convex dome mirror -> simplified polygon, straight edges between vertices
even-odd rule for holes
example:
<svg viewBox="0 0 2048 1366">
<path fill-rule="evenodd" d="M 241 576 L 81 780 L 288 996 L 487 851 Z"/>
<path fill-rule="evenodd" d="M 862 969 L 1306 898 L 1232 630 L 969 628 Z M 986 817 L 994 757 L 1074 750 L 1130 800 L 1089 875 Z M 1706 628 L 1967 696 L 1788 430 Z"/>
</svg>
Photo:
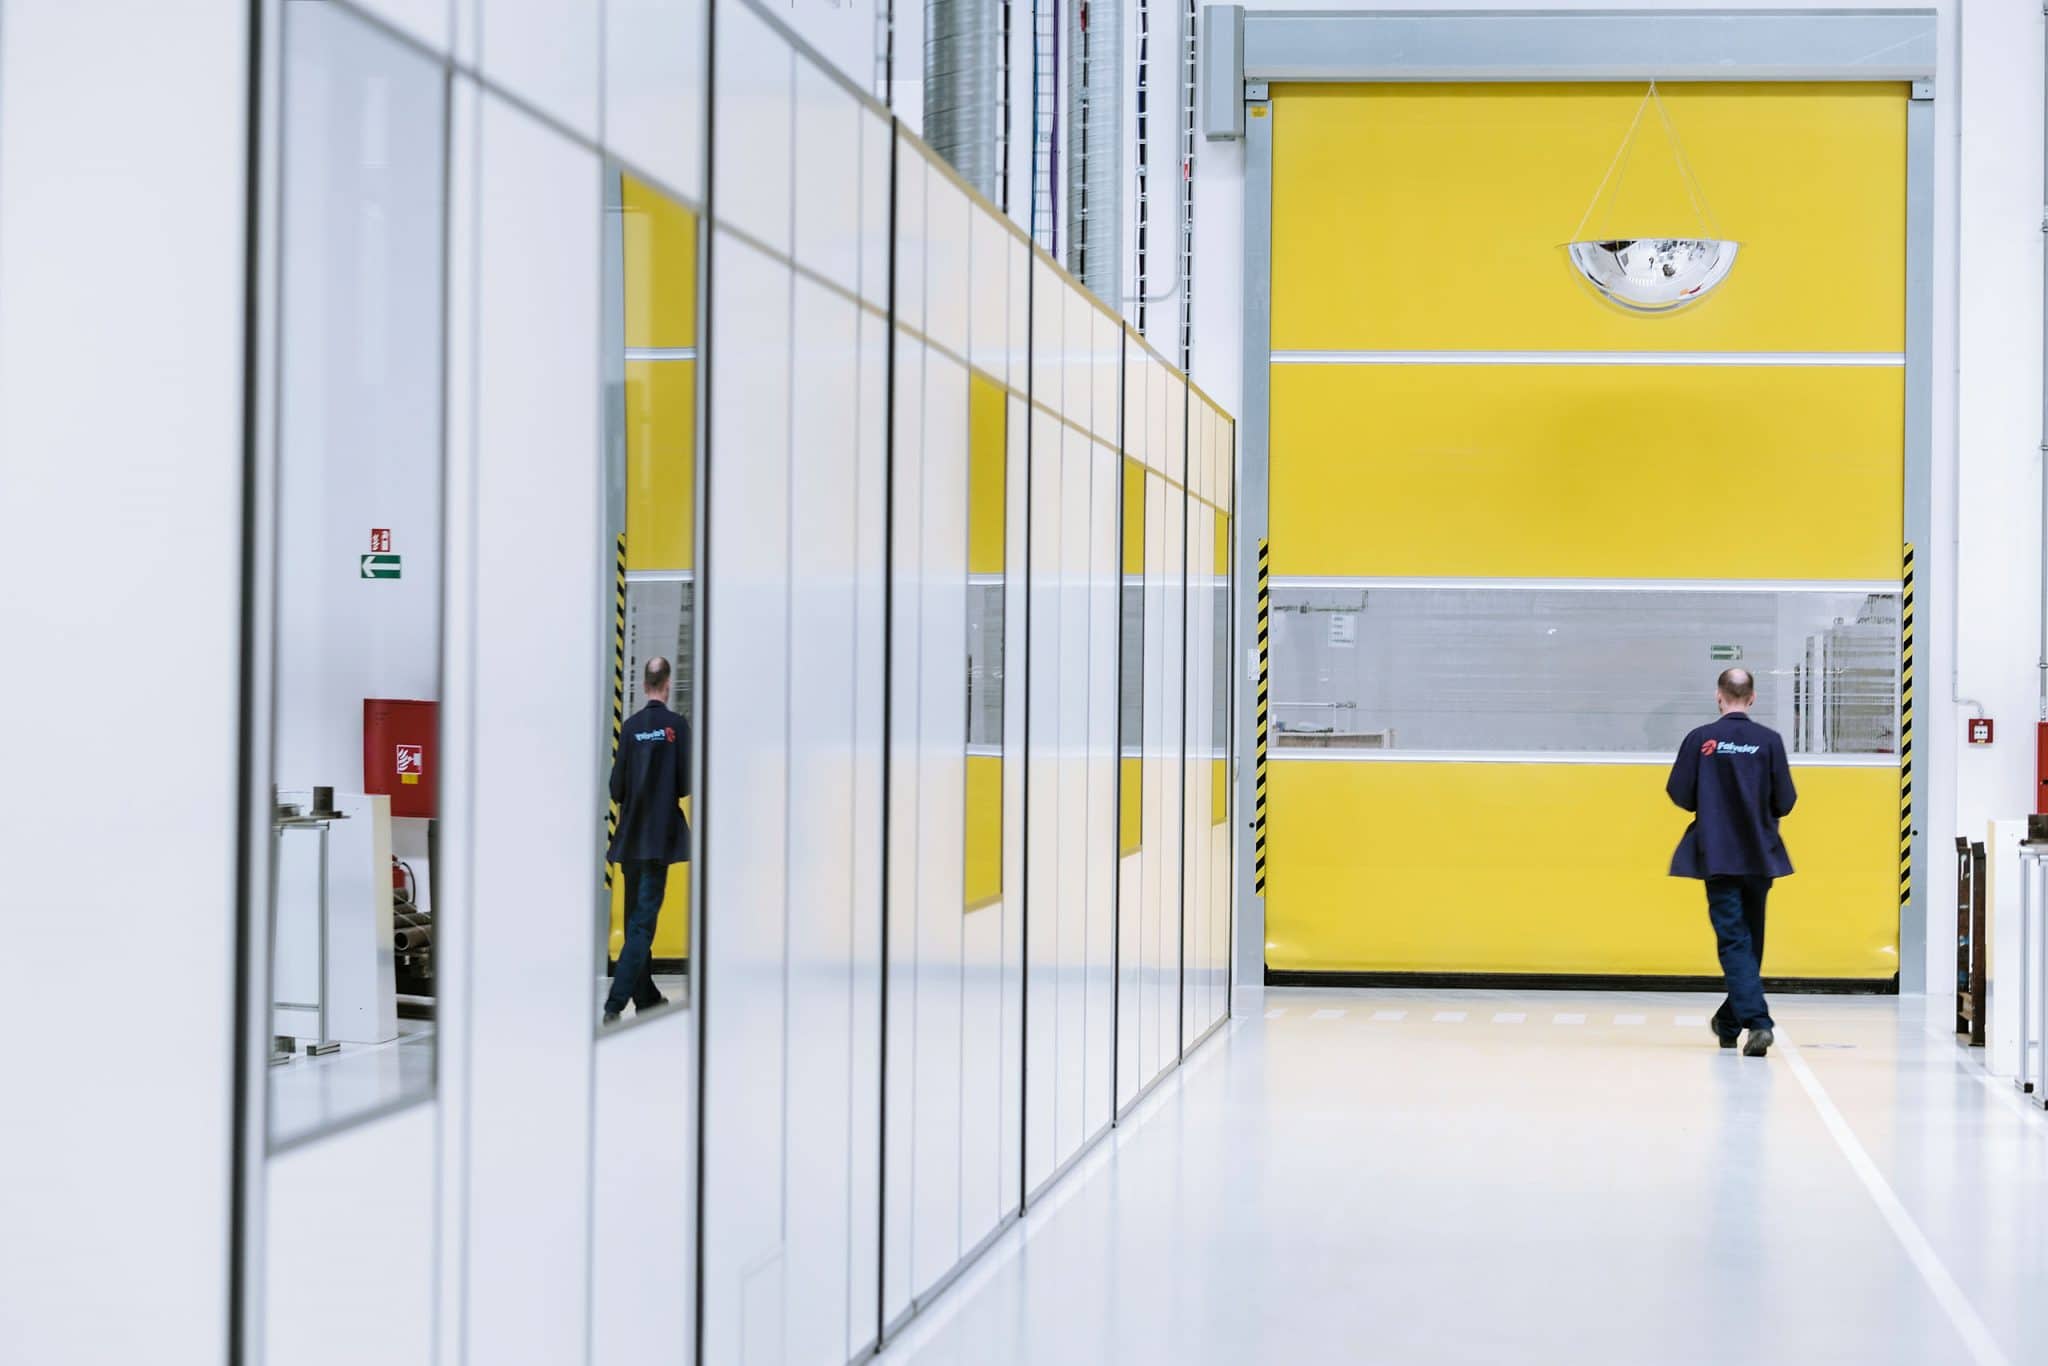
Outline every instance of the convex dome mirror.
<svg viewBox="0 0 2048 1366">
<path fill-rule="evenodd" d="M 1723 237 L 1707 206 L 1706 197 L 1685 156 L 1678 135 L 1653 81 L 1639 106 L 1623 140 L 1565 250 L 1575 274 L 1612 305 L 1635 314 L 1669 314 L 1699 301 L 1726 279 L 1735 262 L 1740 244 Z M 1637 134 L 1645 111 L 1654 103 L 1670 142 L 1672 154 L 1694 213 L 1694 231 L 1685 235 L 1587 236 L 1586 229 Z"/>
<path fill-rule="evenodd" d="M 1607 300 L 1634 313 L 1667 313 L 1693 303 L 1725 279 L 1737 258 L 1738 243 L 1712 238 L 1636 238 L 1569 243 L 1566 249 L 1576 272 Z"/>
</svg>

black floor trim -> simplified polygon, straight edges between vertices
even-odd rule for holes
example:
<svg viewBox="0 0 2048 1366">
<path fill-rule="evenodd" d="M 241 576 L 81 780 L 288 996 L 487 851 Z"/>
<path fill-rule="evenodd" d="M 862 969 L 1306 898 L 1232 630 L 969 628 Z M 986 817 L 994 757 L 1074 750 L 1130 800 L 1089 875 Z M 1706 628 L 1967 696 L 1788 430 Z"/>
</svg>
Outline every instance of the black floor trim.
<svg viewBox="0 0 2048 1366">
<path fill-rule="evenodd" d="M 1446 989 L 1581 990 L 1698 992 L 1724 990 L 1724 980 L 1717 976 L 1426 972 L 1321 972 L 1266 969 L 1264 979 L 1266 986 L 1346 988 L 1375 987 Z M 1765 991 L 1788 994 L 1899 995 L 1899 978 L 1765 977 Z"/>
</svg>

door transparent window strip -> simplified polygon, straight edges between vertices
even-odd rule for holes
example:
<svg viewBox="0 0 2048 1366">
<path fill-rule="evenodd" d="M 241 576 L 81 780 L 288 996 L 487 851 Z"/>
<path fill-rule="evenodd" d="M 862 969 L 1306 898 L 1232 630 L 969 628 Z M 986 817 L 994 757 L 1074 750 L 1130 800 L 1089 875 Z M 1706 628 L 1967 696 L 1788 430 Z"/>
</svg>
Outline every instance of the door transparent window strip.
<svg viewBox="0 0 2048 1366">
<path fill-rule="evenodd" d="M 1800 368 L 1905 368 L 1903 352 L 1637 352 L 1285 350 L 1270 353 L 1273 364 L 1395 366 L 1580 366 Z"/>
</svg>

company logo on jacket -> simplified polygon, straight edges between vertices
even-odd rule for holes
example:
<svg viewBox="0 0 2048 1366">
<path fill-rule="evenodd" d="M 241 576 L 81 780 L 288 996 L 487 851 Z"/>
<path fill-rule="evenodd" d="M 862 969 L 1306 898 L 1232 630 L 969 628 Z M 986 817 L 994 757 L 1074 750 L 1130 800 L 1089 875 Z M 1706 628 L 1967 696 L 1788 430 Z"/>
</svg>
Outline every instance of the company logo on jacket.
<svg viewBox="0 0 2048 1366">
<path fill-rule="evenodd" d="M 1753 744 L 1747 745 L 1720 741 L 1709 738 L 1702 743 L 1700 752 L 1703 757 L 1718 754 L 1737 754 L 1752 755 L 1759 752 L 1760 746 Z"/>
<path fill-rule="evenodd" d="M 675 733 L 673 728 L 664 728 L 662 729 L 635 733 L 633 738 L 637 741 L 664 741 L 670 743 L 675 742 Z"/>
</svg>

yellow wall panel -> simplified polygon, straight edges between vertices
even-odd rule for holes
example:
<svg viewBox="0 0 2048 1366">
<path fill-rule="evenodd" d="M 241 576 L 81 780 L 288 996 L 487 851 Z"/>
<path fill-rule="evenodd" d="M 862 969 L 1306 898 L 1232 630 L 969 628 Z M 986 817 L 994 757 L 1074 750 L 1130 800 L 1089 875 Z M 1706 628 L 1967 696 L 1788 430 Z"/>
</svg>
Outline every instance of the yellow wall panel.
<svg viewBox="0 0 2048 1366">
<path fill-rule="evenodd" d="M 1276 365 L 1272 370 L 1272 572 L 1277 575 L 1890 579 L 1898 576 L 1903 490 L 1903 371 L 1895 368 L 1788 367 Z"/>
<path fill-rule="evenodd" d="M 997 903 L 1001 899 L 1003 880 L 1003 758 L 992 755 L 971 755 L 966 758 L 965 801 L 965 910 L 972 911 Z"/>
<path fill-rule="evenodd" d="M 630 362 L 626 366 L 626 510 L 628 570 L 693 570 L 696 364 L 688 361 Z"/>
<path fill-rule="evenodd" d="M 1229 808 L 1229 763 L 1227 759 L 1218 758 L 1211 761 L 1212 773 L 1211 811 L 1212 825 L 1221 826 L 1227 821 Z"/>
<path fill-rule="evenodd" d="M 1278 761 L 1271 764 L 1266 963 L 1279 970 L 1717 975 L 1719 970 L 1701 882 L 1667 877 L 1668 859 L 1689 818 L 1668 803 L 1662 766 Z M 1797 874 L 1779 883 L 1770 902 L 1764 971 L 1771 976 L 1890 978 L 1898 968 L 1895 828 L 1899 775 L 1890 768 L 1796 768 L 1801 803 L 1782 828 Z"/>
<path fill-rule="evenodd" d="M 971 371 L 969 385 L 969 572 L 975 574 L 1001 574 L 1005 571 L 1007 431 L 1008 395 L 998 383 L 978 371 Z"/>
<path fill-rule="evenodd" d="M 1666 318 L 1629 316 L 1597 299 L 1570 271 L 1563 252 L 1643 98 L 1641 84 L 1592 85 L 1420 84 L 1282 86 L 1274 89 L 1272 328 L 1275 350 L 1638 350 L 1901 351 L 1904 335 L 1907 86 L 1901 85 L 1702 84 L 1659 87 L 1722 234 L 1742 244 L 1729 280 L 1694 307 Z M 1585 235 L 1695 235 L 1695 218 L 1654 105 Z"/>
<path fill-rule="evenodd" d="M 626 347 L 684 348 L 696 345 L 697 215 L 662 193 L 629 175 L 623 178 L 623 225 Z"/>
</svg>

